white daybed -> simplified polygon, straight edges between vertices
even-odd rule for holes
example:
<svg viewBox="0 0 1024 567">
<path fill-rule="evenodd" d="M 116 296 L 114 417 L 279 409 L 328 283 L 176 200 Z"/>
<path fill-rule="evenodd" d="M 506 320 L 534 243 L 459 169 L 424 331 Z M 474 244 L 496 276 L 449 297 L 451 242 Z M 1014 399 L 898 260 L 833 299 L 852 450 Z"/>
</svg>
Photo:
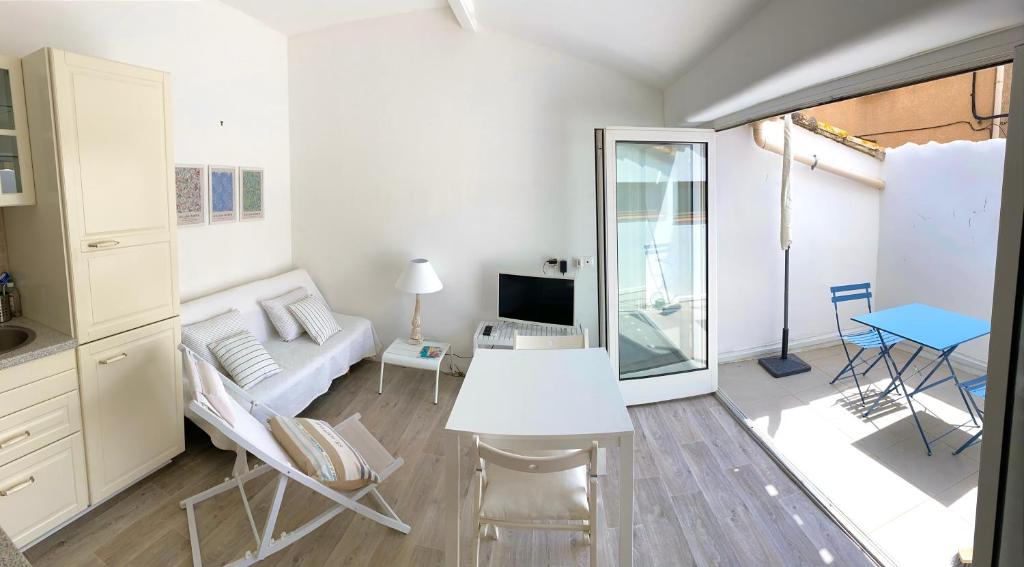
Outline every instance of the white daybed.
<svg viewBox="0 0 1024 567">
<path fill-rule="evenodd" d="M 282 341 L 258 302 L 273 298 L 299 287 L 305 287 L 312 295 L 324 298 L 305 270 L 297 269 L 272 277 L 247 283 L 186 302 L 181 305 L 181 322 L 183 326 L 205 320 L 233 309 L 239 310 L 248 330 L 253 333 L 282 368 L 282 372 L 266 379 L 245 391 L 248 396 L 277 413 L 288 416 L 295 416 L 309 405 L 313 400 L 327 391 L 333 380 L 347 373 L 351 365 L 365 358 L 377 356 L 379 342 L 371 322 L 365 318 L 333 313 L 342 330 L 322 345 L 318 345 L 305 334 L 290 342 Z M 233 449 L 233 444 L 203 420 L 196 419 L 189 409 L 185 415 L 209 434 L 215 445 L 223 449 Z M 186 409 L 192 392 L 186 387 L 184 394 Z"/>
</svg>

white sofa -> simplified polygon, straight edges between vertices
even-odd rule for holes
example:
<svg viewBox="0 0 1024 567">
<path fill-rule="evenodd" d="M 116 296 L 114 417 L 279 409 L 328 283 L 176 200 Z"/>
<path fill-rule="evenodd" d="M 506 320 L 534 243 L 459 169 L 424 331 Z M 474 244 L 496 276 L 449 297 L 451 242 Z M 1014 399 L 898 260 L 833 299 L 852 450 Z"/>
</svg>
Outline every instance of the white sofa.
<svg viewBox="0 0 1024 567">
<path fill-rule="evenodd" d="M 313 400 L 327 391 L 333 380 L 347 373 L 351 365 L 365 358 L 377 356 L 379 342 L 371 322 L 365 318 L 333 313 L 342 330 L 322 345 L 318 345 L 305 334 L 290 342 L 282 341 L 258 302 L 275 297 L 299 287 L 304 287 L 312 294 L 323 299 L 322 295 L 305 270 L 297 269 L 272 277 L 247 283 L 186 302 L 181 305 L 181 322 L 183 326 L 205 320 L 232 309 L 239 310 L 247 329 L 254 334 L 284 371 L 260 382 L 246 391 L 248 395 L 282 415 L 295 416 L 310 404 Z M 204 428 L 219 448 L 228 449 L 233 445 L 215 430 Z M 205 422 L 194 419 L 186 412 L 189 418 L 202 427 Z M 186 408 L 192 392 L 186 391 Z"/>
</svg>

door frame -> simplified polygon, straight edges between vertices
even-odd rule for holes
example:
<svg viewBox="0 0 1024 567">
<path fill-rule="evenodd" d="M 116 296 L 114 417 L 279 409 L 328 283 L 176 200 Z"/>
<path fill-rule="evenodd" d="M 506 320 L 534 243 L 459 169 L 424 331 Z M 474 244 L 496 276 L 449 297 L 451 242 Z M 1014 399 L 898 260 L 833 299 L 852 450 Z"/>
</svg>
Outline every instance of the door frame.
<svg viewBox="0 0 1024 567">
<path fill-rule="evenodd" d="M 618 318 L 610 315 L 618 312 L 618 296 L 608 290 L 618 290 L 616 211 L 614 204 L 616 175 L 614 153 L 615 142 L 631 142 L 702 143 L 707 147 L 706 166 L 707 283 L 707 369 L 647 378 L 619 380 L 620 388 L 627 406 L 688 397 L 711 393 L 717 390 L 718 365 L 717 252 L 717 215 L 715 175 L 715 131 L 708 129 L 686 128 L 658 128 L 609 127 L 595 131 L 598 227 L 599 344 L 607 349 L 614 369 L 618 372 L 617 342 L 610 339 L 618 336 Z"/>
</svg>

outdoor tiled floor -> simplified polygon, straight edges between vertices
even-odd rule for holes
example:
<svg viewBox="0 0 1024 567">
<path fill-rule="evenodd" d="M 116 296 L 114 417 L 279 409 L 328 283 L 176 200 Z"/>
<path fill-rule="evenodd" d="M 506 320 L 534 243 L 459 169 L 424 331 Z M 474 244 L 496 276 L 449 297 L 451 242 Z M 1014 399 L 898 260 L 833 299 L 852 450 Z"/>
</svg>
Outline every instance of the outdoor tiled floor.
<svg viewBox="0 0 1024 567">
<path fill-rule="evenodd" d="M 867 418 L 860 417 L 863 409 L 851 378 L 829 386 L 830 379 L 847 363 L 840 346 L 797 353 L 813 367 L 809 373 L 778 379 L 772 378 L 752 360 L 719 366 L 719 390 L 751 420 L 756 431 L 769 438 L 778 451 L 900 567 L 948 565 L 959 547 L 972 543 L 979 462 L 980 443 L 954 457 L 951 452 L 976 431 L 952 381 L 913 397 L 918 414 L 930 440 L 958 425 L 968 424 L 933 444 L 933 456 L 928 456 L 904 399 L 892 395 Z M 869 404 L 889 382 L 885 368 L 880 364 L 870 373 L 865 395 Z M 975 377 L 979 373 L 956 367 L 961 380 Z M 908 357 L 907 353 L 895 352 L 895 358 L 902 364 Z M 910 378 L 907 383 L 913 388 L 921 378 Z"/>
</svg>

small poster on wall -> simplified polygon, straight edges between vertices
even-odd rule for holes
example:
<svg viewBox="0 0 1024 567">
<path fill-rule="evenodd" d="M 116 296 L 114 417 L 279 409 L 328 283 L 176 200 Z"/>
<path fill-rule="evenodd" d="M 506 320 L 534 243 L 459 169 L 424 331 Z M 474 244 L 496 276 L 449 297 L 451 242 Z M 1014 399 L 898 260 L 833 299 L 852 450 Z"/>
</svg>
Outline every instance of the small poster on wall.
<svg viewBox="0 0 1024 567">
<path fill-rule="evenodd" d="M 239 167 L 241 183 L 240 196 L 241 209 L 240 220 L 258 220 L 264 218 L 264 179 L 263 170 L 259 168 Z"/>
<path fill-rule="evenodd" d="M 209 170 L 210 202 L 210 224 L 217 223 L 232 222 L 236 220 L 237 216 L 236 188 L 237 184 L 237 172 L 235 167 L 210 165 Z"/>
<path fill-rule="evenodd" d="M 175 166 L 175 177 L 177 220 L 179 226 L 199 225 L 206 223 L 206 184 L 205 165 L 196 165 L 180 164 Z"/>
</svg>

